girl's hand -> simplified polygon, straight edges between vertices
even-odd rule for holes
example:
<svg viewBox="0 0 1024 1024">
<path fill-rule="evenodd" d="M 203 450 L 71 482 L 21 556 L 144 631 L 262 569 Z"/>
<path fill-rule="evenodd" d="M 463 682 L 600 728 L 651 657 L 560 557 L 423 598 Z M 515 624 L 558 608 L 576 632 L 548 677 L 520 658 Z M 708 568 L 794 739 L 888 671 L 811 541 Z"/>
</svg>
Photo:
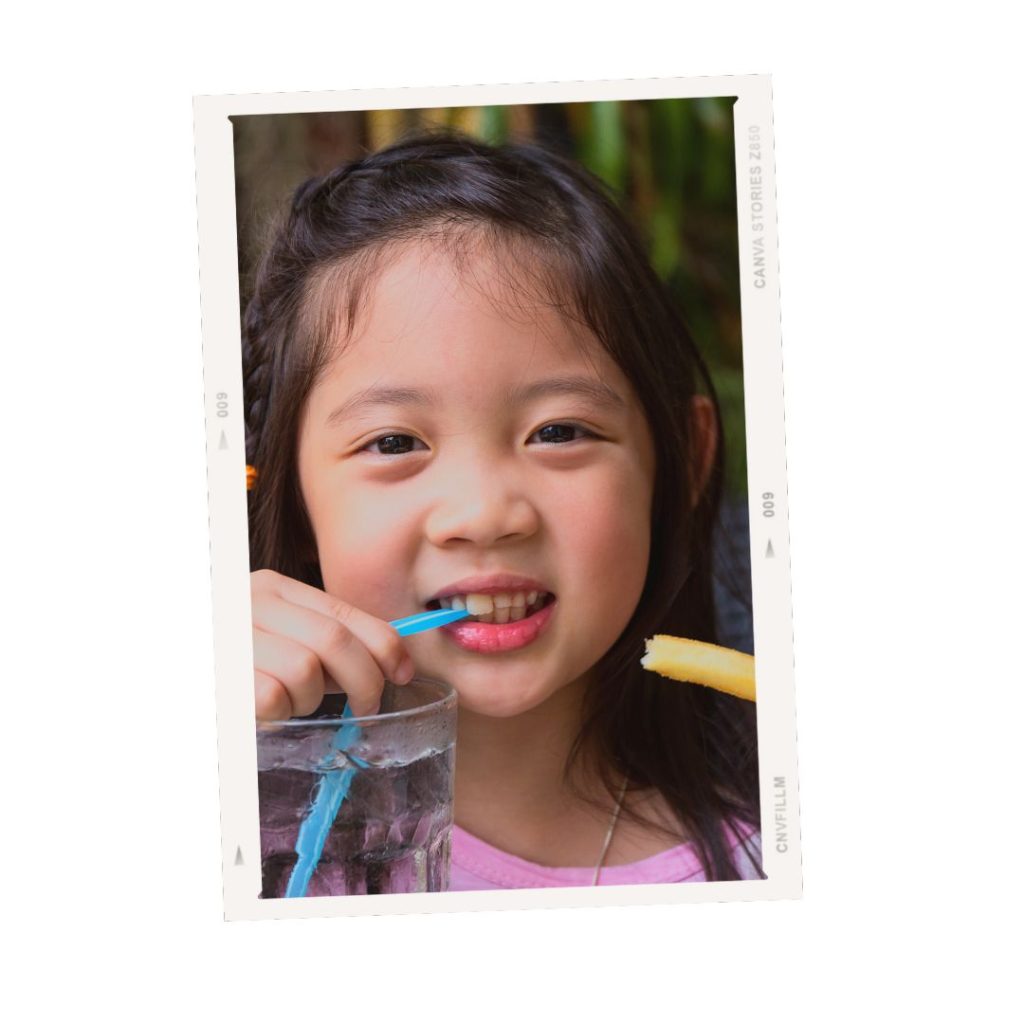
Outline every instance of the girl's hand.
<svg viewBox="0 0 1024 1024">
<path fill-rule="evenodd" d="M 325 693 L 346 692 L 354 716 L 374 714 L 378 710 L 385 677 L 398 684 L 408 683 L 414 675 L 414 665 L 394 627 L 313 587 L 269 570 L 260 570 L 251 574 L 256 720 L 281 720 L 315 711 Z"/>
</svg>

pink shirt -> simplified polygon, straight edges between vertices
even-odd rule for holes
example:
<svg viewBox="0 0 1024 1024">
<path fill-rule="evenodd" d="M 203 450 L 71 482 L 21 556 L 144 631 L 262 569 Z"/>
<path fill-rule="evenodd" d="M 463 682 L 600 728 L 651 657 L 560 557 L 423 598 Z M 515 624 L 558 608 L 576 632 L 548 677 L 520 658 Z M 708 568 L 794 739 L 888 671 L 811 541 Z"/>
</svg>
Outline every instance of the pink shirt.
<svg viewBox="0 0 1024 1024">
<path fill-rule="evenodd" d="M 449 891 L 586 886 L 593 886 L 594 867 L 547 867 L 524 860 L 493 847 L 455 825 L 452 830 L 451 870 Z M 599 885 L 656 884 L 705 881 L 705 876 L 693 844 L 686 843 L 630 864 L 602 867 Z M 733 858 L 742 879 L 759 878 L 761 844 L 759 832 L 749 826 L 736 823 L 734 827 L 740 838 L 727 832 Z M 739 841 L 745 839 L 753 857 L 747 854 Z"/>
</svg>

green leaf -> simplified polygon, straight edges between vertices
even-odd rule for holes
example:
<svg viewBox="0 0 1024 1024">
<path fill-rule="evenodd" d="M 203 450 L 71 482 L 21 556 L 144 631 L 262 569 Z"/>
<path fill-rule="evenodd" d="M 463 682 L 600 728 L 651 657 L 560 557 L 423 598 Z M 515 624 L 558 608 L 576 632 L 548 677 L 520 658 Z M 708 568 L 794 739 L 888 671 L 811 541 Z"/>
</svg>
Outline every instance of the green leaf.
<svg viewBox="0 0 1024 1024">
<path fill-rule="evenodd" d="M 585 143 L 585 162 L 593 172 L 618 191 L 623 191 L 626 183 L 627 161 L 626 136 L 621 101 L 602 101 L 591 104 L 589 129 Z"/>
<path fill-rule="evenodd" d="M 484 141 L 493 145 L 500 145 L 507 139 L 508 131 L 508 120 L 507 111 L 504 106 L 484 106 L 481 111 L 481 135 Z"/>
</svg>

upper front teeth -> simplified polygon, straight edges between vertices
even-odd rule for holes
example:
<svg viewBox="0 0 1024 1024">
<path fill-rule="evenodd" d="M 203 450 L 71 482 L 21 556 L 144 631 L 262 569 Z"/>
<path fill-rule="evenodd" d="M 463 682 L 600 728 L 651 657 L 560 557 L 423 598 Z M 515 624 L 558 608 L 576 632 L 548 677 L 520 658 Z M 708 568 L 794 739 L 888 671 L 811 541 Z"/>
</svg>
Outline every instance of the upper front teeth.
<svg viewBox="0 0 1024 1024">
<path fill-rule="evenodd" d="M 465 596 L 465 602 L 466 610 L 471 614 L 476 615 L 487 614 L 493 611 L 494 607 L 494 603 L 491 596 L 487 595 L 469 593 Z"/>
<path fill-rule="evenodd" d="M 472 615 L 482 620 L 503 623 L 510 621 L 517 621 L 536 609 L 531 607 L 538 602 L 541 592 L 536 591 L 488 594 L 471 593 L 439 598 L 440 607 L 467 611 Z"/>
</svg>

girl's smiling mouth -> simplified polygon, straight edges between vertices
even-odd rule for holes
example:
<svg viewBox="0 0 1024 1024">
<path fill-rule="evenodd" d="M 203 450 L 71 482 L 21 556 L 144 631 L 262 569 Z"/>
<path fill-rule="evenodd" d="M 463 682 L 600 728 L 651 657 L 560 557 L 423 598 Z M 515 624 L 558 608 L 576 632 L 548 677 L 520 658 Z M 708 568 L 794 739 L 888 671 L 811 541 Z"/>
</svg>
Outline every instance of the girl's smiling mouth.
<svg viewBox="0 0 1024 1024">
<path fill-rule="evenodd" d="M 441 632 L 462 649 L 477 653 L 501 653 L 523 648 L 537 639 L 551 621 L 556 603 L 555 595 L 537 581 L 520 576 L 503 575 L 497 576 L 468 578 L 444 589 L 427 602 L 427 608 L 465 608 L 474 617 L 443 627 Z"/>
</svg>

